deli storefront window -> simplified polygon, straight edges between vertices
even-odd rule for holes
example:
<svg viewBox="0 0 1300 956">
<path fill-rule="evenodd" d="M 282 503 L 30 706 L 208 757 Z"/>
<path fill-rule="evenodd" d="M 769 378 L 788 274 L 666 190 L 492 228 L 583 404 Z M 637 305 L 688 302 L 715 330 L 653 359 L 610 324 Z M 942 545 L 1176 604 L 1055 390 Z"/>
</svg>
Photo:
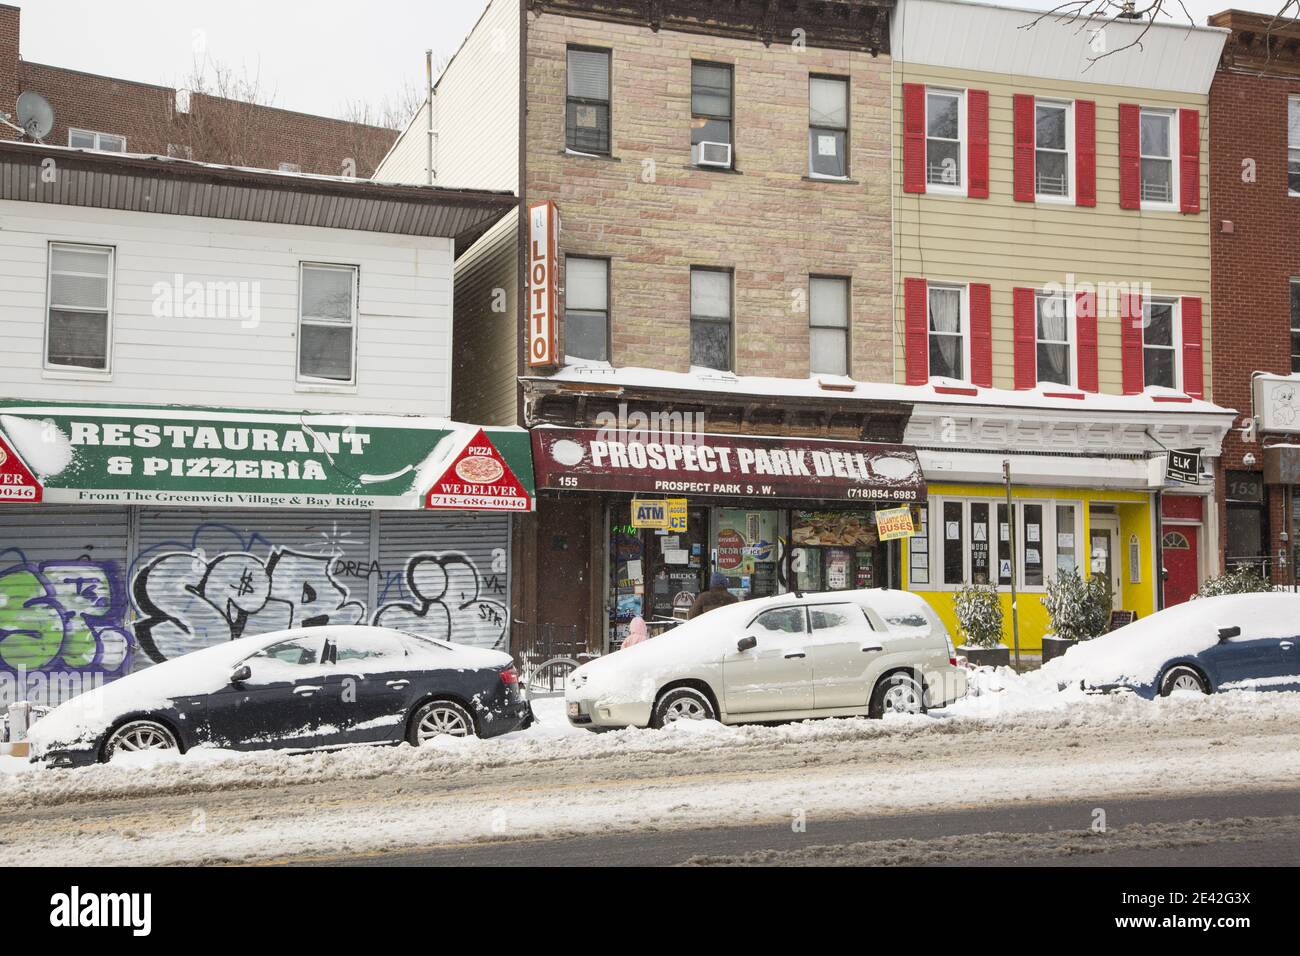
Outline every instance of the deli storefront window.
<svg viewBox="0 0 1300 956">
<path fill-rule="evenodd" d="M 831 591 L 878 587 L 886 583 L 887 556 L 879 539 L 874 510 L 858 511 L 795 511 L 792 515 L 792 565 L 796 589 L 803 591 Z"/>
</svg>

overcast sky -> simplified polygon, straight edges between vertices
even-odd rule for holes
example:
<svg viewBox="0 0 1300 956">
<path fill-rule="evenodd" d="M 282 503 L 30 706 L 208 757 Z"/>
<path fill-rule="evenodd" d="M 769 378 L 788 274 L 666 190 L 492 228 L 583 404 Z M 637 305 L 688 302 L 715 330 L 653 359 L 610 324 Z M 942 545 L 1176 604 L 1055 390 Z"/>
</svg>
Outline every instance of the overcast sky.
<svg viewBox="0 0 1300 956">
<path fill-rule="evenodd" d="M 394 99 L 404 84 L 422 85 L 425 49 L 432 47 L 437 62 L 452 54 L 486 5 L 486 0 L 163 0 L 7 0 L 22 8 L 21 52 L 24 59 L 134 80 L 173 86 L 190 73 L 198 49 L 217 62 L 258 75 L 263 89 L 271 92 L 276 106 L 314 113 L 340 116 L 348 102 L 362 101 L 378 107 L 386 98 Z M 1208 14 L 1232 7 L 1276 13 L 1283 0 L 1184 0 L 1197 23 L 1204 23 Z M 1011 0 L 1006 5 L 1050 10 L 1058 0 Z"/>
</svg>

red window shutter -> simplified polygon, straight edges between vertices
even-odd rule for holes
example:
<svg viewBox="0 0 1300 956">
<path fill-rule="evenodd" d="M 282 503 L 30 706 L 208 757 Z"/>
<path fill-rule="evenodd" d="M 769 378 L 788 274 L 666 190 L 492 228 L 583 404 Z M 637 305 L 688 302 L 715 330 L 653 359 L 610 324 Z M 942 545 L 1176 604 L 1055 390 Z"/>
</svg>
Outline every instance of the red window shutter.
<svg viewBox="0 0 1300 956">
<path fill-rule="evenodd" d="M 1126 209 L 1140 209 L 1140 107 L 1135 104 L 1120 103 L 1118 108 L 1119 114 L 1119 143 L 1120 207 Z"/>
<path fill-rule="evenodd" d="M 1079 292 L 1076 297 L 1077 366 L 1076 385 L 1081 391 L 1098 392 L 1098 356 L 1096 298 L 1096 292 Z"/>
<path fill-rule="evenodd" d="M 968 195 L 973 198 L 989 198 L 989 91 L 971 89 L 967 94 L 968 156 L 969 180 Z"/>
<path fill-rule="evenodd" d="M 1075 120 L 1076 176 L 1076 206 L 1096 207 L 1096 155 L 1095 132 L 1095 101 L 1079 100 L 1074 103 Z"/>
<path fill-rule="evenodd" d="M 1145 386 L 1144 377 L 1142 335 L 1142 320 L 1143 312 L 1141 294 L 1132 294 L 1123 298 L 1121 310 L 1122 392 L 1127 395 L 1142 393 Z"/>
<path fill-rule="evenodd" d="M 925 120 L 925 86 L 921 84 L 903 83 L 904 163 L 904 191 L 911 193 L 926 193 L 925 163 L 926 159 Z"/>
<path fill-rule="evenodd" d="M 1018 390 L 1033 389 L 1036 385 L 1036 348 L 1035 291 L 1031 288 L 1014 288 L 1013 293 L 1014 387 Z"/>
<path fill-rule="evenodd" d="M 1197 398 L 1202 398 L 1204 394 L 1203 377 L 1202 300 L 1198 297 L 1182 297 L 1181 303 L 1183 365 L 1183 390 L 1187 395 Z"/>
<path fill-rule="evenodd" d="M 1013 98 L 1014 142 L 1014 200 L 1024 202 L 1033 202 L 1035 198 L 1035 97 L 1027 94 L 1015 94 Z"/>
<path fill-rule="evenodd" d="M 983 387 L 992 387 L 992 341 L 991 318 L 991 289 L 989 284 L 981 283 L 972 283 L 969 288 L 971 339 L 971 384 Z"/>
<path fill-rule="evenodd" d="M 1185 213 L 1200 213 L 1200 152 L 1199 111 L 1192 109 L 1179 109 L 1180 194 L 1180 212 Z"/>
<path fill-rule="evenodd" d="M 905 355 L 906 383 L 910 385 L 925 385 L 929 379 L 928 356 L 929 352 L 928 331 L 928 283 L 924 278 L 906 277 L 904 282 L 905 334 Z"/>
</svg>

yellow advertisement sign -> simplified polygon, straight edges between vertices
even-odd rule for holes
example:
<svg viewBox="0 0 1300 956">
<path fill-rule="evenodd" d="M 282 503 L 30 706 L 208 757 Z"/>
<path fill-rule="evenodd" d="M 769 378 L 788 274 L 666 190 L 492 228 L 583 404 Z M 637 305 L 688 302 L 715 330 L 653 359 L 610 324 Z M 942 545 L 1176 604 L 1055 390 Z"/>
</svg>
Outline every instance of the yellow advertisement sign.
<svg viewBox="0 0 1300 956">
<path fill-rule="evenodd" d="M 877 510 L 875 515 L 879 540 L 886 541 L 909 537 L 914 533 L 911 510 L 907 507 Z"/>
<path fill-rule="evenodd" d="M 631 504 L 631 523 L 633 527 L 668 531 L 674 533 L 684 533 L 687 529 L 687 498 L 655 499 L 633 498 Z"/>
</svg>

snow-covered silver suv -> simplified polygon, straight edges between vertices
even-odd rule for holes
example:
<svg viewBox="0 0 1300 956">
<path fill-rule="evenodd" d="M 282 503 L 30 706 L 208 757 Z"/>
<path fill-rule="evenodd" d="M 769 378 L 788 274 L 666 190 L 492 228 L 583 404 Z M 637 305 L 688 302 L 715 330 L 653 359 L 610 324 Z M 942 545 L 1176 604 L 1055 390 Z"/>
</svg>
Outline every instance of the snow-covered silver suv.
<svg viewBox="0 0 1300 956">
<path fill-rule="evenodd" d="M 918 596 L 906 592 L 878 589 L 775 596 L 721 607 L 700 616 L 659 637 L 590 662 L 573 671 L 567 684 L 566 703 L 570 723 L 592 729 L 661 726 L 680 719 L 712 719 L 733 723 L 838 716 L 880 716 L 892 712 L 915 713 L 952 702 L 966 693 L 966 671 L 958 666 L 951 639 L 933 609 Z"/>
</svg>

